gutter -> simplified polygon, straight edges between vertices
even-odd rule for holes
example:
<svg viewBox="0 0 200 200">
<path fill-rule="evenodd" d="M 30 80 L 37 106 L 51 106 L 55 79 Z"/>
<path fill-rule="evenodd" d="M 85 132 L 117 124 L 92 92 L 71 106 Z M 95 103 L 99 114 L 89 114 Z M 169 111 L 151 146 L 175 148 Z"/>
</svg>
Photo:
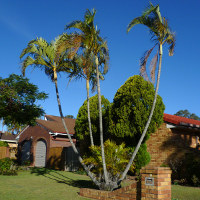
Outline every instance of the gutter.
<svg viewBox="0 0 200 200">
<path fill-rule="evenodd" d="M 62 133 L 54 132 L 56 133 L 49 132 L 49 134 L 53 136 L 62 135 L 67 136 L 67 133 Z M 72 136 L 75 134 L 70 134 Z"/>
<path fill-rule="evenodd" d="M 17 145 L 18 141 L 16 140 L 8 140 L 0 139 L 0 141 L 3 141 L 11 143 L 16 143 Z"/>
</svg>

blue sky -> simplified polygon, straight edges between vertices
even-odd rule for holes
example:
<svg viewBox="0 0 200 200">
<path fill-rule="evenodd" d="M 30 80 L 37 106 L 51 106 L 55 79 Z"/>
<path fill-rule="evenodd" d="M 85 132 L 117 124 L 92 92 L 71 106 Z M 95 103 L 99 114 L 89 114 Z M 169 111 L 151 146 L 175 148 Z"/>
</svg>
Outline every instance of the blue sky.
<svg viewBox="0 0 200 200">
<path fill-rule="evenodd" d="M 49 0 L 38 0 L 32 1 L 18 0 L 0 0 L 0 25 L 1 29 L 0 34 L 0 55 L 1 77 L 6 78 L 12 73 L 20 74 L 20 61 L 19 56 L 21 52 L 26 46 L 29 41 L 37 37 L 42 37 L 49 42 L 60 34 L 64 32 L 64 26 L 74 20 L 82 20 L 86 9 L 96 8 L 97 12 L 95 22 L 101 31 L 101 36 L 107 39 L 110 53 L 110 69 L 103 82 L 101 82 L 101 93 L 112 102 L 117 89 L 131 76 L 139 74 L 139 60 L 145 51 L 152 47 L 153 43 L 150 40 L 148 29 L 141 25 L 138 25 L 127 34 L 126 31 L 127 26 L 133 18 L 140 16 L 142 12 L 147 6 L 149 1 L 143 0 L 128 0 L 124 1 L 108 0 L 79 0 L 75 1 L 59 0 L 55 1 Z M 199 59 L 200 49 L 200 42 L 199 38 L 200 32 L 200 0 L 177 0 L 157 1 L 155 0 L 151 3 L 160 5 L 162 15 L 168 19 L 170 27 L 176 34 L 176 45 L 174 57 L 169 57 L 167 49 L 164 49 L 163 61 L 159 94 L 163 99 L 166 108 L 165 113 L 172 114 L 176 113 L 179 109 L 186 109 L 200 116 L 200 100 L 199 85 L 200 63 Z M 67 86 L 68 81 L 65 74 L 59 80 L 59 87 L 64 114 L 71 114 L 76 116 L 80 107 L 86 98 L 85 80 L 72 82 Z M 39 102 L 47 114 L 55 115 L 59 115 L 56 98 L 54 84 L 46 77 L 44 73 L 36 69 L 29 67 L 26 74 L 30 81 L 38 86 L 40 91 L 44 91 L 49 94 L 49 98 L 44 102 Z"/>
</svg>

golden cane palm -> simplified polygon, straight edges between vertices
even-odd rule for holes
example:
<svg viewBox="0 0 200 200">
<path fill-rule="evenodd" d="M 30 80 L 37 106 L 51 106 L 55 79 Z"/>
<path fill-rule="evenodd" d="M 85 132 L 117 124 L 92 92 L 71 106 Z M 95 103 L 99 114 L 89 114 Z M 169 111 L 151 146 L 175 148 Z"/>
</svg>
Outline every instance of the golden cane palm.
<svg viewBox="0 0 200 200">
<path fill-rule="evenodd" d="M 100 91 L 99 74 L 99 68 L 101 65 L 102 73 L 104 74 L 107 72 L 108 68 L 108 62 L 109 56 L 108 49 L 106 41 L 105 41 L 99 36 L 100 32 L 94 24 L 94 19 L 96 12 L 94 8 L 92 12 L 88 10 L 87 10 L 84 17 L 84 21 L 74 21 L 66 26 L 66 29 L 77 28 L 80 32 L 80 34 L 82 38 L 82 48 L 89 52 L 92 57 L 94 58 L 95 62 L 96 77 L 97 83 L 97 87 L 99 106 L 99 116 L 100 136 L 101 150 L 102 156 L 103 172 L 104 170 L 105 185 L 104 190 L 109 184 L 109 180 L 107 171 L 106 167 L 104 150 L 103 137 L 102 113 L 101 106 L 101 95 Z"/>
<path fill-rule="evenodd" d="M 76 55 L 74 59 L 73 58 L 75 65 L 74 64 L 74 69 L 69 75 L 70 80 L 73 79 L 78 79 L 82 78 L 86 80 L 87 101 L 87 107 L 88 119 L 89 131 L 91 146 L 95 146 L 94 145 L 92 130 L 90 113 L 89 93 L 90 87 L 90 82 L 92 86 L 92 91 L 94 91 L 96 82 L 95 75 L 93 67 L 94 62 L 92 58 L 90 57 L 89 53 L 85 51 L 80 55 Z"/>
<path fill-rule="evenodd" d="M 84 50 L 83 51 L 81 54 L 74 56 L 73 62 L 72 67 L 73 65 L 73 69 L 69 75 L 70 81 L 73 79 L 77 80 L 82 78 L 86 80 L 87 99 L 87 107 L 88 119 L 89 131 L 91 146 L 95 146 L 94 145 L 92 130 L 90 113 L 90 103 L 89 101 L 90 97 L 89 93 L 90 89 L 90 83 L 92 87 L 92 91 L 93 93 L 96 89 L 96 83 L 97 85 L 96 76 L 96 69 L 94 69 L 95 64 L 93 56 L 88 51 Z M 104 80 L 103 74 L 100 74 L 100 79 L 103 80 Z"/>
<path fill-rule="evenodd" d="M 80 162 L 85 170 L 96 185 L 100 185 L 99 184 L 94 176 L 88 169 L 86 165 L 82 162 L 82 158 L 80 157 L 76 147 L 73 142 L 66 125 L 63 114 L 59 95 L 57 81 L 57 73 L 60 72 L 66 72 L 70 73 L 72 69 L 71 63 L 68 59 L 69 57 L 73 57 L 74 53 L 79 47 L 79 40 L 74 40 L 74 35 L 72 35 L 72 38 L 67 36 L 65 33 L 65 39 L 66 37 L 70 40 L 69 41 L 65 40 L 65 47 L 60 48 L 60 40 L 62 40 L 63 36 L 59 36 L 56 40 L 50 43 L 46 42 L 47 41 L 42 38 L 38 38 L 29 42 L 27 46 L 22 52 L 20 56 L 21 60 L 24 56 L 26 56 L 22 63 L 22 72 L 25 76 L 25 71 L 28 66 L 31 66 L 36 67 L 42 70 L 44 70 L 45 74 L 49 76 L 55 84 L 57 99 L 59 110 L 63 125 L 66 131 L 66 132 L 71 144 L 74 151 L 78 156 Z M 76 50 L 70 51 L 70 47 L 72 47 Z"/>
<path fill-rule="evenodd" d="M 151 78 L 154 82 L 155 78 L 155 71 L 157 66 L 157 62 L 159 58 L 158 70 L 156 86 L 155 94 L 153 103 L 149 117 L 144 130 L 138 143 L 126 168 L 121 177 L 119 181 L 120 182 L 124 179 L 137 153 L 144 138 L 150 123 L 155 108 L 157 97 L 159 85 L 161 69 L 162 58 L 163 52 L 163 45 L 167 44 L 168 46 L 169 44 L 169 55 L 172 56 L 174 52 L 175 42 L 175 37 L 174 33 L 172 33 L 165 18 L 161 16 L 159 5 L 153 6 L 150 2 L 150 7 L 144 11 L 143 15 L 132 20 L 130 24 L 128 25 L 127 32 L 129 32 L 135 25 L 140 24 L 144 25 L 148 27 L 153 40 L 155 42 L 155 46 L 146 52 L 144 56 L 141 60 L 141 66 L 140 70 L 142 75 L 146 77 L 148 77 L 146 71 L 146 64 L 149 57 L 152 51 L 155 47 L 158 47 L 158 51 L 157 53 L 152 60 L 150 64 L 151 72 Z"/>
</svg>

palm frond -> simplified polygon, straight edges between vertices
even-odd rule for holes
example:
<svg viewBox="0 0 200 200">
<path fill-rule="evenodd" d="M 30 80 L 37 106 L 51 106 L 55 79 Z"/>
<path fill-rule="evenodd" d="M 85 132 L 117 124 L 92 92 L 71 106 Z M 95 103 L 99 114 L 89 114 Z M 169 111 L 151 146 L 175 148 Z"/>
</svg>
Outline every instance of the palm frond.
<svg viewBox="0 0 200 200">
<path fill-rule="evenodd" d="M 91 12 L 89 9 L 87 9 L 85 14 L 84 17 L 86 23 L 89 24 L 93 23 L 94 22 L 94 18 L 96 13 L 96 9 L 93 8 Z"/>
<path fill-rule="evenodd" d="M 35 61 L 32 57 L 28 56 L 29 57 L 26 57 L 22 63 L 22 68 L 21 69 L 23 76 L 25 76 L 25 72 L 26 68 L 30 65 L 33 65 Z"/>
<path fill-rule="evenodd" d="M 176 41 L 175 34 L 170 31 L 169 29 L 168 32 L 165 42 L 169 45 L 169 56 L 173 56 L 174 52 L 175 45 Z"/>
<path fill-rule="evenodd" d="M 74 21 L 70 23 L 65 26 L 65 30 L 73 28 L 81 30 L 81 31 L 84 30 L 85 26 L 83 22 L 79 20 L 75 20 L 77 21 Z"/>
<path fill-rule="evenodd" d="M 145 80 L 149 81 L 148 74 L 147 76 L 146 64 L 149 57 L 155 46 L 154 47 L 144 53 L 144 55 L 140 60 L 140 75 L 144 77 Z"/>
<path fill-rule="evenodd" d="M 157 65 L 158 57 L 158 50 L 156 54 L 151 61 L 150 66 L 150 74 L 152 82 L 155 83 L 155 73 Z"/>
</svg>

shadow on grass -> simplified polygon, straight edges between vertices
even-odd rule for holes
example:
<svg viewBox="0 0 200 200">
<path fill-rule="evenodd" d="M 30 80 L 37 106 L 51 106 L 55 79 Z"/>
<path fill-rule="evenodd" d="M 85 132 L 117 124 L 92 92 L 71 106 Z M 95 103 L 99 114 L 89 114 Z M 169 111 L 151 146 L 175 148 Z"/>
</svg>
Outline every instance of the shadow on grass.
<svg viewBox="0 0 200 200">
<path fill-rule="evenodd" d="M 64 175 L 58 171 L 54 170 L 52 170 L 44 168 L 32 168 L 31 171 L 32 174 L 36 174 L 36 175 L 40 176 L 40 175 L 46 178 L 56 181 L 58 183 L 67 184 L 67 185 L 79 188 L 86 188 L 97 189 L 97 188 L 93 183 L 91 180 L 83 180 L 70 178 L 65 175 Z"/>
</svg>

